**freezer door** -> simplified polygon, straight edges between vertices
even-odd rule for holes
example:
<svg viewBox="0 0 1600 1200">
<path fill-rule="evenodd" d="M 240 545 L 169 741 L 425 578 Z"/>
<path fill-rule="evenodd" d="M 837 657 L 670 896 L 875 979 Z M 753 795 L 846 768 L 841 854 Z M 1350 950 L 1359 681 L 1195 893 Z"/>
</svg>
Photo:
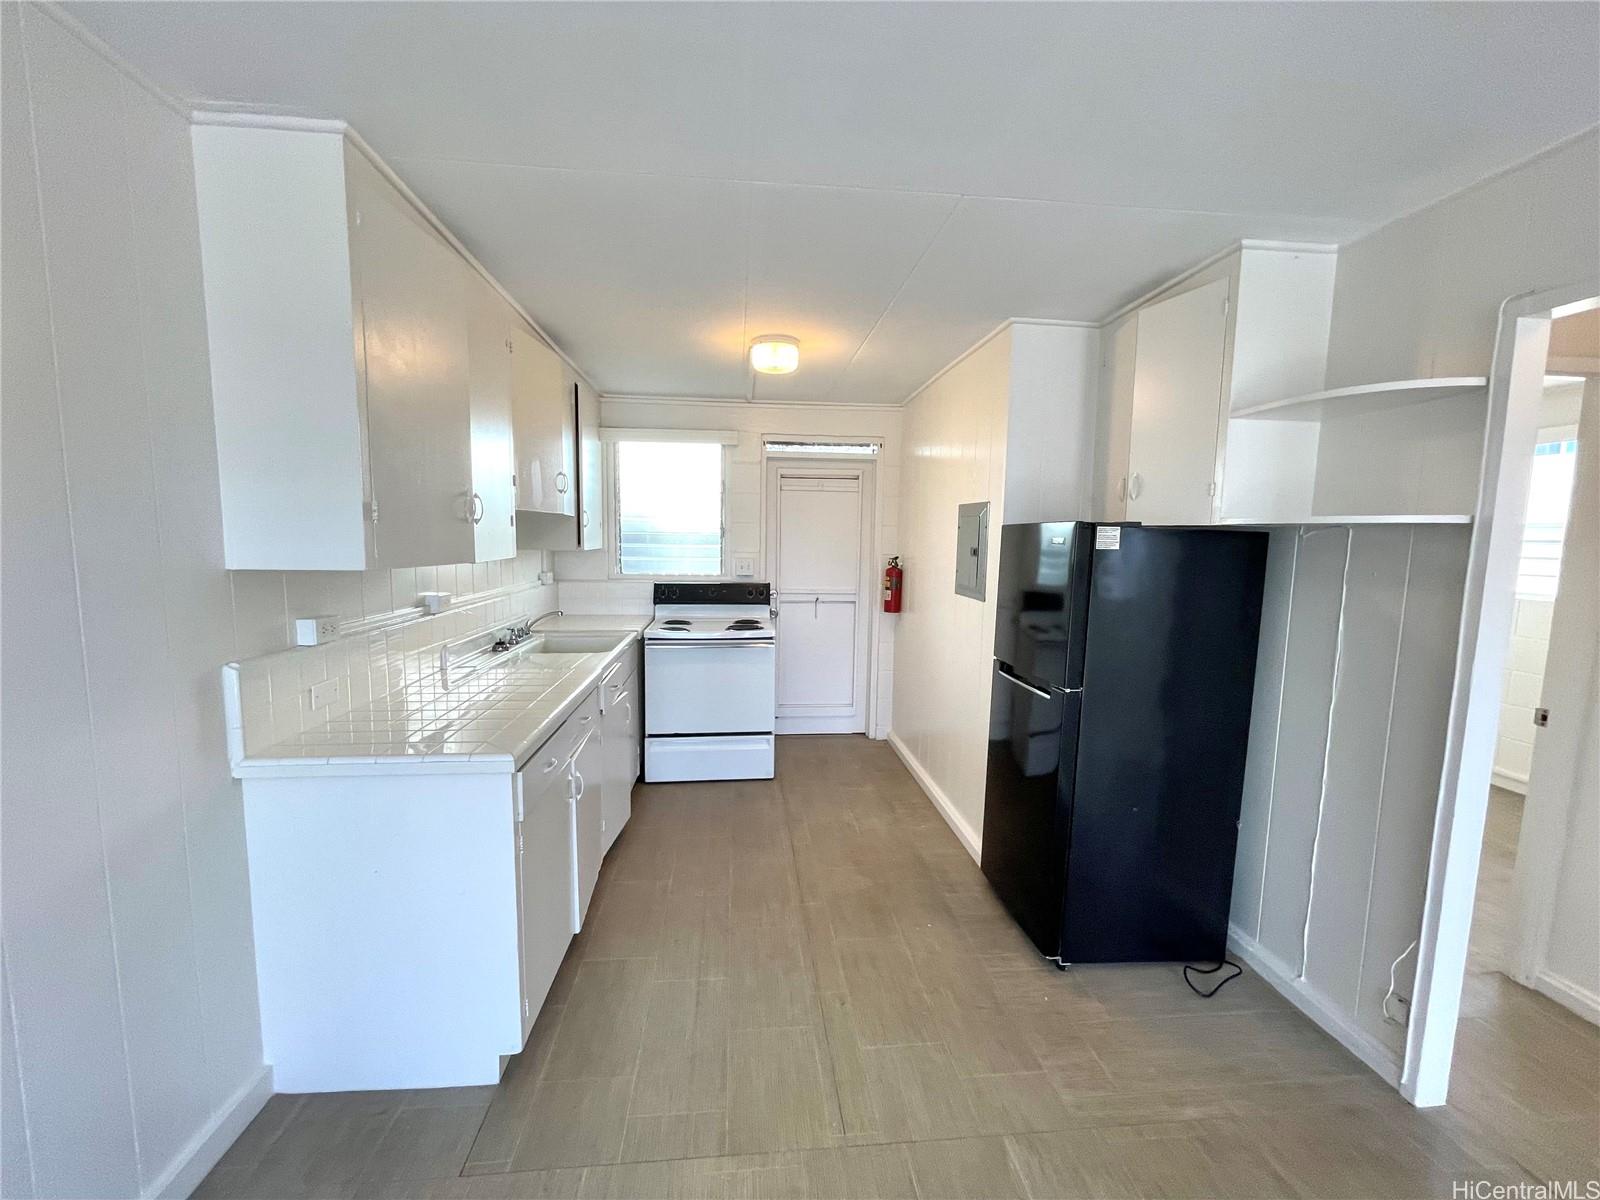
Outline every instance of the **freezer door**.
<svg viewBox="0 0 1600 1200">
<path fill-rule="evenodd" d="M 996 598 L 997 608 L 994 657 L 1023 679 L 1046 687 L 1071 688 L 1081 685 L 1084 612 L 1087 600 L 1094 526 L 1080 521 L 1004 525 L 1002 529 Z"/>
<path fill-rule="evenodd" d="M 996 663 L 993 675 L 981 868 L 1001 901 L 1044 956 L 1058 956 L 1073 769 L 1079 714 L 1079 693 L 1034 687 Z"/>
<path fill-rule="evenodd" d="M 1118 548 L 1095 551 L 1062 943 L 1068 962 L 1215 961 L 1225 948 L 1260 619 L 1267 536 L 1254 532 L 1123 527 Z"/>
</svg>

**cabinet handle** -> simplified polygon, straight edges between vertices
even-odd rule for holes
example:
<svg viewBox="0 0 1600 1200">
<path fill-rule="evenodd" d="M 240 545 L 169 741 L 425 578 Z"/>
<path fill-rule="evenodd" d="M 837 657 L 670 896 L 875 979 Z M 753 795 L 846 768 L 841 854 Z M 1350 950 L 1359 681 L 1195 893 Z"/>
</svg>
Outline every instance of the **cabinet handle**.
<svg viewBox="0 0 1600 1200">
<path fill-rule="evenodd" d="M 484 503 L 480 494 L 473 492 L 471 498 L 471 520 L 474 525 L 481 523 L 484 515 Z"/>
<path fill-rule="evenodd" d="M 574 798 L 575 802 L 582 799 L 585 793 L 586 787 L 583 776 L 574 767 L 573 774 L 573 778 L 577 788 Z"/>
<path fill-rule="evenodd" d="M 1129 477 L 1127 497 L 1136 501 L 1142 490 L 1142 476 L 1136 472 Z"/>
<path fill-rule="evenodd" d="M 568 487 L 568 477 L 566 472 L 562 471 L 556 473 L 555 480 L 557 493 L 561 495 L 565 495 Z"/>
<path fill-rule="evenodd" d="M 580 723 L 589 723 L 592 719 L 592 714 L 590 715 L 585 715 L 580 718 Z"/>
</svg>

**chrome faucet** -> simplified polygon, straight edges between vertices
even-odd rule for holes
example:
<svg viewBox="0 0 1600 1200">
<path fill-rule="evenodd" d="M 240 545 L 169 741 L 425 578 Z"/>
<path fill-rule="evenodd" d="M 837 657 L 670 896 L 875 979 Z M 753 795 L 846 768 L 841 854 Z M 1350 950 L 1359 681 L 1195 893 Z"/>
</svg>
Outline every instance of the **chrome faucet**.
<svg viewBox="0 0 1600 1200">
<path fill-rule="evenodd" d="M 532 636 L 536 625 L 547 617 L 563 615 L 562 610 L 557 609 L 528 621 L 506 627 L 490 648 L 492 652 L 506 652 Z"/>
</svg>

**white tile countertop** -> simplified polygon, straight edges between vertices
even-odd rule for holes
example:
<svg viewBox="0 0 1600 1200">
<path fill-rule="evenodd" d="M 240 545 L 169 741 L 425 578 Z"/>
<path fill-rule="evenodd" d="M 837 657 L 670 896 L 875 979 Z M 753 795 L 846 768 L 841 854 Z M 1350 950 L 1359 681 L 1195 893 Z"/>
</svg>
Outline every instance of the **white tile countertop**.
<svg viewBox="0 0 1600 1200">
<path fill-rule="evenodd" d="M 617 633 L 619 640 L 614 649 L 590 652 L 542 651 L 534 638 L 447 689 L 437 671 L 407 683 L 401 689 L 234 761 L 233 774 L 240 778 L 389 774 L 510 774 L 537 751 L 596 685 L 612 663 L 635 646 L 648 617 L 573 615 L 546 618 L 538 624 L 536 633 Z"/>
</svg>

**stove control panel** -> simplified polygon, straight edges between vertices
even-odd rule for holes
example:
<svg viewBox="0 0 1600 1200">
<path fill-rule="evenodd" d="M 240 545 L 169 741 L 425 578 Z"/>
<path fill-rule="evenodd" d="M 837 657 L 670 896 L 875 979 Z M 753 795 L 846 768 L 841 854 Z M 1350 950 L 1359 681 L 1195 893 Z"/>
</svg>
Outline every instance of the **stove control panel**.
<svg viewBox="0 0 1600 1200">
<path fill-rule="evenodd" d="M 702 583 L 656 583 L 653 588 L 653 604 L 722 604 L 737 605 L 771 604 L 771 588 L 769 583 L 725 582 Z"/>
</svg>

